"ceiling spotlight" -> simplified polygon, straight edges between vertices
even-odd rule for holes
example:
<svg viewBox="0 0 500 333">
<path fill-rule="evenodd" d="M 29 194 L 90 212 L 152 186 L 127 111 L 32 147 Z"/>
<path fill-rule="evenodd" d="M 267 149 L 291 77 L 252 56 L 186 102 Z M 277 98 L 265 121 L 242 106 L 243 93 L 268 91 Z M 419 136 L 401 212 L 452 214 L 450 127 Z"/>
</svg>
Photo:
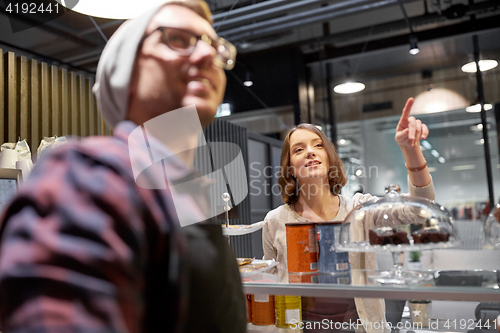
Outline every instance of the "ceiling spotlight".
<svg viewBox="0 0 500 333">
<path fill-rule="evenodd" d="M 498 66 L 498 62 L 495 60 L 479 60 L 479 65 L 481 72 L 487 71 L 492 69 Z M 463 72 L 470 73 L 476 73 L 477 69 L 476 63 L 473 61 L 462 66 L 461 69 Z"/>
<path fill-rule="evenodd" d="M 348 82 L 346 83 L 340 84 L 334 87 L 334 91 L 339 94 L 347 94 L 356 93 L 361 91 L 365 89 L 365 85 L 363 83 L 359 82 Z"/>
<path fill-rule="evenodd" d="M 466 108 L 466 112 L 474 113 L 479 112 L 481 112 L 481 106 L 478 102 L 477 104 L 472 105 Z M 485 102 L 484 107 L 485 111 L 491 110 L 493 108 L 492 104 L 486 103 Z"/>
<path fill-rule="evenodd" d="M 414 35 L 410 35 L 410 48 L 409 52 L 411 55 L 415 55 L 419 53 L 420 51 L 418 47 L 418 40 L 416 36 Z"/>
<path fill-rule="evenodd" d="M 342 139 L 338 140 L 338 145 L 342 146 L 349 145 L 353 142 L 352 141 L 348 139 Z"/>
<path fill-rule="evenodd" d="M 484 139 L 479 139 L 481 140 L 475 140 L 474 143 L 476 145 L 483 145 L 484 143 Z"/>
<path fill-rule="evenodd" d="M 247 72 L 245 77 L 245 81 L 242 83 L 247 87 L 251 87 L 253 85 L 253 81 L 251 80 L 251 76 L 250 72 Z"/>
</svg>

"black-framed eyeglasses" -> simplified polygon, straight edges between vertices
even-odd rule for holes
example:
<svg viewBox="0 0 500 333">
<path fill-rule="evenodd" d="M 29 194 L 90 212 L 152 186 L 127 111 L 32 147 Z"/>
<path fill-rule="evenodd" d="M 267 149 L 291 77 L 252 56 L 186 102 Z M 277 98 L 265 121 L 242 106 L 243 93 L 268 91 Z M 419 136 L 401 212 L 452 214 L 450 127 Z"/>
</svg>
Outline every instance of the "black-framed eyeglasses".
<svg viewBox="0 0 500 333">
<path fill-rule="evenodd" d="M 201 40 L 211 46 L 216 50 L 217 54 L 214 59 L 214 63 L 223 69 L 230 70 L 235 66 L 236 53 L 237 53 L 236 47 L 224 39 L 225 38 L 218 37 L 214 39 L 205 34 L 199 36 L 190 31 L 177 28 L 160 26 L 142 38 L 141 43 L 148 37 L 157 31 L 162 31 L 162 36 L 161 41 L 171 49 L 182 55 L 188 56 L 192 54 L 196 47 L 197 43 Z"/>
</svg>

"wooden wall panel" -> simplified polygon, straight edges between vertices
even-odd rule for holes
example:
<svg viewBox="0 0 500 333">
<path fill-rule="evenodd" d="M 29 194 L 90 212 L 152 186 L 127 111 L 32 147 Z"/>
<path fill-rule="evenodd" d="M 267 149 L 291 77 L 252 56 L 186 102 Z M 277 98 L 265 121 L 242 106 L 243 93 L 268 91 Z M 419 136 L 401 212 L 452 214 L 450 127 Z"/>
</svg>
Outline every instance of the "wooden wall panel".
<svg viewBox="0 0 500 333">
<path fill-rule="evenodd" d="M 105 122 L 102 116 L 102 114 L 99 118 L 99 135 L 106 135 L 106 129 L 105 129 L 106 127 Z"/>
<path fill-rule="evenodd" d="M 66 69 L 61 69 L 60 73 L 61 91 L 61 128 L 62 132 L 61 135 L 68 135 L 70 131 L 71 126 L 69 114 L 69 91 L 68 74 Z"/>
<path fill-rule="evenodd" d="M 68 110 L 70 122 L 70 128 L 69 135 L 78 135 L 78 129 L 77 118 L 78 120 L 76 93 L 77 89 L 76 84 L 76 76 L 74 72 L 70 72 L 68 76 L 69 84 L 69 94 L 68 98 L 69 102 L 69 108 Z"/>
<path fill-rule="evenodd" d="M 48 137 L 52 136 L 51 126 L 51 102 L 49 92 L 50 89 L 48 65 L 45 63 L 40 63 L 40 92 L 41 114 L 41 133 L 42 137 Z"/>
<path fill-rule="evenodd" d="M 17 58 L 18 73 L 19 91 L 19 127 L 20 125 L 18 139 L 29 139 L 30 124 L 29 107 L 29 100 L 30 84 L 28 68 L 28 63 L 26 57 L 22 56 Z"/>
<path fill-rule="evenodd" d="M 18 114 L 18 97 L 16 65 L 16 61 L 14 53 L 8 52 L 6 55 L 4 66 L 6 74 L 6 88 L 7 88 L 5 92 L 7 105 L 6 106 L 6 113 L 7 119 L 6 123 L 7 127 L 7 136 L 6 140 L 9 142 L 16 142 L 18 134 L 17 118 Z"/>
<path fill-rule="evenodd" d="M 33 156 L 42 138 L 41 133 L 40 108 L 39 83 L 39 66 L 37 60 L 30 60 L 28 63 L 29 74 L 30 78 L 30 99 L 29 112 L 31 120 L 31 125 L 30 129 L 31 133 L 30 139 L 28 142 Z"/>
<path fill-rule="evenodd" d="M 94 79 L 90 78 L 86 80 L 86 97 L 88 101 L 88 122 L 89 124 L 88 135 L 92 136 L 93 135 L 97 135 L 97 112 L 96 114 L 97 109 L 95 107 L 95 100 L 94 96 L 92 92 L 92 88 L 94 83 Z"/>
<path fill-rule="evenodd" d="M 89 134 L 88 127 L 89 129 L 88 118 L 88 111 L 86 107 L 87 103 L 86 87 L 85 80 L 83 75 L 78 75 L 77 79 L 78 93 L 77 92 L 78 100 L 78 110 L 79 118 L 78 120 L 80 132 L 79 135 L 82 136 L 88 136 Z"/>
<path fill-rule="evenodd" d="M 4 100 L 5 96 L 4 89 L 4 81 L 5 83 L 4 74 L 4 54 L 1 48 L 0 51 L 0 143 L 3 143 L 6 139 L 6 134 L 7 132 L 5 128 L 6 121 L 5 116 L 5 104 Z"/>
<path fill-rule="evenodd" d="M 40 142 L 44 136 L 68 136 L 111 135 L 112 131 L 106 126 L 101 116 L 97 111 L 97 103 L 92 91 L 94 83 L 94 78 L 72 72 L 34 60 L 28 60 L 23 56 L 17 56 L 10 52 L 4 53 L 0 48 L 0 143 L 7 142 L 16 142 L 20 139 L 26 139 L 31 149 L 33 156 L 36 160 L 36 151 Z"/>
<path fill-rule="evenodd" d="M 52 107 L 51 108 L 52 113 L 51 122 L 51 136 L 62 136 L 62 132 L 61 115 L 62 112 L 61 107 L 61 85 L 59 71 L 56 66 L 50 66 L 50 98 Z"/>
</svg>

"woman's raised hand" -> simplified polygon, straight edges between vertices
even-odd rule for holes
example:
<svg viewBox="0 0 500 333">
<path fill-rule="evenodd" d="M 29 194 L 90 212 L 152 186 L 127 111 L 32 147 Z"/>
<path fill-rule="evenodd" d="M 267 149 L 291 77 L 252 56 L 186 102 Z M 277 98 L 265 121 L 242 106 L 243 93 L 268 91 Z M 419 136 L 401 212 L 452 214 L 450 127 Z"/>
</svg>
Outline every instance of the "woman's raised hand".
<svg viewBox="0 0 500 333">
<path fill-rule="evenodd" d="M 412 106 L 414 102 L 413 97 L 410 97 L 407 101 L 396 129 L 395 139 L 398 144 L 401 148 L 406 147 L 413 147 L 415 148 L 420 146 L 420 140 L 426 139 L 429 133 L 428 127 L 419 120 L 412 116 L 409 116 L 411 111 Z"/>
</svg>

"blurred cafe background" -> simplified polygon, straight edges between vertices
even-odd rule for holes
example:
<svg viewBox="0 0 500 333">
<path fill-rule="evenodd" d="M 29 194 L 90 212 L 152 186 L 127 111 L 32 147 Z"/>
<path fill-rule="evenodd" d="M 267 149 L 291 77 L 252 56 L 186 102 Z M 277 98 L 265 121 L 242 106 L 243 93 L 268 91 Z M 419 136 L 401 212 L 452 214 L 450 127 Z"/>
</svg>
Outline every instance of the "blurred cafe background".
<svg viewBox="0 0 500 333">
<path fill-rule="evenodd" d="M 219 107 L 217 119 L 205 132 L 210 141 L 227 141 L 237 143 L 242 150 L 247 168 L 249 196 L 238 206 L 238 216 L 231 224 L 248 224 L 262 220 L 268 211 L 282 204 L 276 185 L 282 139 L 288 128 L 303 121 L 318 125 L 337 146 L 349 176 L 349 181 L 342 193 L 348 197 L 359 191 L 383 196 L 385 184 L 398 183 L 406 193 L 408 189 L 403 157 L 394 140 L 395 128 L 406 99 L 413 95 L 416 99 L 412 113 L 429 126 L 430 135 L 421 145 L 436 187 L 436 200 L 449 209 L 456 221 L 466 221 L 469 227 L 484 220 L 492 203 L 498 203 L 500 196 L 500 173 L 498 125 L 500 110 L 500 0 L 207 0 L 214 15 L 214 29 L 238 48 L 238 55 L 235 69 L 227 73 L 228 81 L 224 103 Z M 71 11 L 45 22 L 41 17 L 6 12 L 7 1 L 0 1 L 0 143 L 27 140 L 36 165 L 36 151 L 43 137 L 111 135 L 98 114 L 95 99 L 91 92 L 97 64 L 105 42 L 122 23 L 123 19 L 92 17 Z M 262 257 L 261 231 L 246 236 L 235 236 L 231 243 L 238 257 Z M 474 250 L 478 243 L 465 241 L 465 248 Z M 478 228 L 463 227 L 464 236 Z M 474 59 L 479 61 L 481 72 L 476 70 Z"/>
</svg>

